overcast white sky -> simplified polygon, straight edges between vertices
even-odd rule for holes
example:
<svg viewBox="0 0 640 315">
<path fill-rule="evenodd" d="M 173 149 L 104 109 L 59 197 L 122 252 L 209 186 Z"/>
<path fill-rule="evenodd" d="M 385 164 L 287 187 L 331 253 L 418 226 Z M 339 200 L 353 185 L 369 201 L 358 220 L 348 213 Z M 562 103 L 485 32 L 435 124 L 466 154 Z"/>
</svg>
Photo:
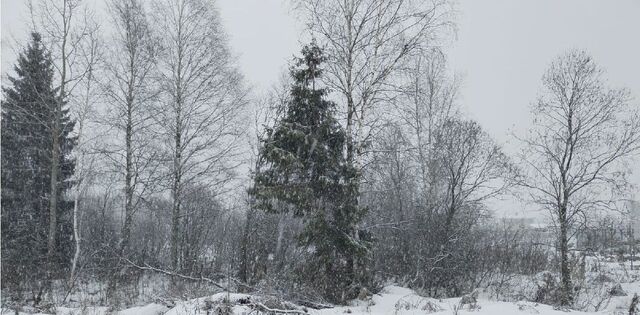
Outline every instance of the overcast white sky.
<svg viewBox="0 0 640 315">
<path fill-rule="evenodd" d="M 571 48 L 585 48 L 606 71 L 613 87 L 628 87 L 635 98 L 634 104 L 640 104 L 640 0 L 597 1 L 593 0 L 535 0 L 521 1 L 499 0 L 461 0 L 457 3 L 458 15 L 458 27 L 457 38 L 448 48 L 451 69 L 464 75 L 461 103 L 467 116 L 479 121 L 486 130 L 510 151 L 516 148 L 508 136 L 511 130 L 517 132 L 527 129 L 530 120 L 529 108 L 540 89 L 540 78 L 552 59 L 565 50 Z M 217 0 L 223 22 L 230 37 L 232 49 L 238 54 L 241 70 L 257 92 L 264 91 L 274 84 L 292 56 L 300 50 L 299 39 L 303 33 L 301 22 L 296 19 L 287 0 Z M 28 19 L 25 8 L 26 0 L 1 0 L 2 73 L 15 62 L 15 54 L 10 46 L 11 38 L 24 38 Z M 632 179 L 640 185 L 640 166 Z M 99 8 L 104 1 L 94 0 Z M 508 216 L 517 215 L 516 211 L 510 210 Z"/>
</svg>

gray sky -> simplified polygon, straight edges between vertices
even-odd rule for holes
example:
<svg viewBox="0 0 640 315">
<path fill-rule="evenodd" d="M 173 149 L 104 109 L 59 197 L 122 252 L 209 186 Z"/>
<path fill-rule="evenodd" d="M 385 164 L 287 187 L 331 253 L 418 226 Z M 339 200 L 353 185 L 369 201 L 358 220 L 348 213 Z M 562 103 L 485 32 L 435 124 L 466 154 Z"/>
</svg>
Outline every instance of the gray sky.
<svg viewBox="0 0 640 315">
<path fill-rule="evenodd" d="M 542 76 L 551 61 L 565 50 L 574 48 L 585 49 L 592 55 L 597 63 L 606 70 L 605 76 L 613 87 L 625 87 L 630 89 L 636 106 L 640 106 L 640 28 L 640 0 L 599 1 L 585 0 L 486 1 L 464 0 L 459 2 L 458 38 L 449 50 L 450 66 L 464 75 L 461 104 L 469 117 L 478 120 L 485 129 L 511 153 L 519 148 L 509 136 L 510 132 L 521 133 L 530 126 L 529 107 L 540 91 Z M 534 215 L 528 210 L 513 210 L 526 208 L 510 202 L 505 202 L 500 206 L 506 215 Z M 640 185 L 640 167 L 636 167 L 632 180 L 636 185 Z M 636 193 L 636 198 L 640 197 L 640 193 Z"/>
<path fill-rule="evenodd" d="M 597 1 L 593 0 L 538 0 L 518 1 L 496 0 L 460 0 L 458 4 L 457 37 L 448 47 L 450 67 L 464 76 L 461 102 L 466 116 L 477 120 L 500 143 L 511 153 L 518 147 L 509 142 L 511 130 L 518 134 L 530 125 L 529 107 L 540 90 L 541 76 L 553 58 L 569 48 L 585 48 L 606 71 L 612 87 L 628 87 L 635 98 L 634 104 L 640 104 L 640 0 Z M 275 83 L 291 58 L 300 48 L 299 39 L 303 33 L 301 22 L 296 19 L 287 0 L 217 0 L 223 22 L 230 37 L 231 46 L 238 56 L 242 72 L 258 93 L 266 90 Z M 23 1 L 1 0 L 2 54 L 2 74 L 16 59 L 9 44 L 12 37 L 24 38 L 27 19 Z M 640 166 L 632 180 L 640 185 Z M 519 215 L 515 212 L 508 211 L 508 216 Z M 103 1 L 94 0 L 100 7 Z"/>
<path fill-rule="evenodd" d="M 518 129 L 529 124 L 528 105 L 534 101 L 541 85 L 541 76 L 553 58 L 568 49 L 575 48 L 586 49 L 607 72 L 606 76 L 614 87 L 628 87 L 636 98 L 636 104 L 640 101 L 640 0 L 614 1 L 587 1 L 583 0 L 563 1 L 548 0 L 524 1 L 479 1 L 467 0 L 460 3 L 458 40 L 453 43 L 450 52 L 451 66 L 465 74 L 462 103 L 472 117 L 478 119 L 497 139 L 502 139 L 507 130 L 517 124 Z"/>
</svg>

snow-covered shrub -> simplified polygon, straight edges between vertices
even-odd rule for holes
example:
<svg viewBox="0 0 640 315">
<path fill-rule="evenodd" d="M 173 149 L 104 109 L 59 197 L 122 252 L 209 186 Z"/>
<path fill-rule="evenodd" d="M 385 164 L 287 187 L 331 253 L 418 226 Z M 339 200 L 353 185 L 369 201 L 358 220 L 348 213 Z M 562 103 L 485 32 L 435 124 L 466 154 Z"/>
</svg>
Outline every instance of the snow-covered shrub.
<svg viewBox="0 0 640 315">
<path fill-rule="evenodd" d="M 233 313 L 233 308 L 230 301 L 225 298 L 221 302 L 214 305 L 211 301 L 205 301 L 210 303 L 206 303 L 206 310 L 213 310 L 213 314 L 216 315 L 232 315 Z"/>
<path fill-rule="evenodd" d="M 519 302 L 515 304 L 518 306 L 518 310 L 524 313 L 534 314 L 538 314 L 540 312 L 536 309 L 537 303 L 527 302 L 523 301 L 519 301 Z"/>
<path fill-rule="evenodd" d="M 556 305 L 559 304 L 560 288 L 559 284 L 555 276 L 550 272 L 543 272 L 541 280 L 537 282 L 537 290 L 534 297 L 533 301 L 535 302 L 552 305 Z"/>
<path fill-rule="evenodd" d="M 400 298 L 394 305 L 396 312 L 400 312 L 402 310 L 420 310 L 427 314 L 442 311 L 443 309 L 436 301 L 430 298 L 423 297 L 414 294 Z"/>
<path fill-rule="evenodd" d="M 608 290 L 609 295 L 614 296 L 627 296 L 627 292 L 624 290 L 620 284 L 621 283 L 618 283 L 612 287 Z"/>
<path fill-rule="evenodd" d="M 609 275 L 602 273 L 598 273 L 598 275 L 591 279 L 590 280 L 594 283 L 609 283 L 614 282 L 614 278 L 613 280 Z"/>
</svg>

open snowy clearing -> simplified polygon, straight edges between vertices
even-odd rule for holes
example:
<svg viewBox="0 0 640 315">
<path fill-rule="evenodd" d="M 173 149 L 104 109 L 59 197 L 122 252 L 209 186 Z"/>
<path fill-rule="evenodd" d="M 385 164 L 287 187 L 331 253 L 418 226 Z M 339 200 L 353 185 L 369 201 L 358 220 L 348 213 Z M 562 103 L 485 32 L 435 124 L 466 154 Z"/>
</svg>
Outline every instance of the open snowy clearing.
<svg viewBox="0 0 640 315">
<path fill-rule="evenodd" d="M 234 314 L 238 315 L 261 314 L 313 314 L 322 315 L 345 314 L 374 314 L 378 315 L 393 314 L 405 315 L 420 314 L 466 314 L 489 315 L 528 314 L 550 315 L 555 314 L 628 314 L 628 306 L 632 295 L 624 297 L 613 298 L 604 310 L 597 312 L 587 312 L 559 310 L 547 305 L 524 301 L 514 302 L 506 302 L 496 301 L 480 298 L 476 304 L 460 304 L 462 298 L 438 299 L 428 298 L 420 296 L 410 289 L 396 286 L 387 286 L 378 294 L 373 295 L 370 299 L 353 301 L 350 306 L 340 306 L 319 310 L 311 309 L 285 302 L 279 303 L 288 307 L 280 308 L 272 306 L 268 301 L 261 297 L 247 294 L 235 294 L 220 293 L 207 297 L 203 297 L 177 303 L 173 307 L 157 304 L 151 304 L 115 311 L 105 307 L 71 308 L 61 307 L 57 308 L 55 314 L 66 315 L 105 315 L 109 314 L 130 315 L 151 315 Z M 13 310 L 3 309 L 2 314 L 15 314 Z"/>
</svg>

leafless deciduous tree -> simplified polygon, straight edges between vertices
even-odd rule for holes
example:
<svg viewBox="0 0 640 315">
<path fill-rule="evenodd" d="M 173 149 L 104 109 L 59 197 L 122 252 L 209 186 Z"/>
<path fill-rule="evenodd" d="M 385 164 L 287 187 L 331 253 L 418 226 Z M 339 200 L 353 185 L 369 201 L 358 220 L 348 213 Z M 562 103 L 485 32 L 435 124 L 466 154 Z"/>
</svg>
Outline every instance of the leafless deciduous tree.
<svg viewBox="0 0 640 315">
<path fill-rule="evenodd" d="M 95 34 L 98 30 L 97 24 L 93 22 L 93 13 L 78 0 L 43 0 L 29 3 L 33 27 L 42 32 L 50 50 L 57 76 L 57 87 L 58 97 L 51 130 L 53 137 L 51 152 L 53 157 L 60 157 L 60 136 L 64 133 L 62 129 L 63 105 L 73 93 L 75 89 L 91 71 L 92 66 L 85 63 L 86 59 L 82 57 L 85 51 L 81 47 L 86 47 L 86 42 L 96 38 Z M 57 214 L 60 167 L 60 159 L 52 157 L 52 164 L 50 180 L 49 213 L 49 232 L 47 241 L 48 256 L 52 258 L 56 250 L 57 225 L 58 221 Z"/>
<path fill-rule="evenodd" d="M 208 185 L 212 191 L 220 192 L 224 184 L 232 179 L 231 173 L 238 162 L 232 159 L 238 152 L 240 135 L 242 131 L 242 114 L 246 101 L 246 90 L 243 86 L 242 78 L 235 66 L 233 58 L 227 47 L 225 35 L 220 24 L 220 19 L 212 1 L 202 0 L 165 0 L 154 3 L 154 13 L 155 29 L 162 35 L 161 47 L 162 51 L 159 56 L 160 86 L 164 92 L 161 110 L 157 111 L 157 117 L 164 128 L 163 132 L 171 146 L 168 150 L 171 162 L 170 170 L 172 199 L 171 264 L 174 268 L 180 267 L 180 229 L 182 218 L 188 213 L 182 213 L 183 190 L 189 185 L 198 183 Z"/>
<path fill-rule="evenodd" d="M 424 48 L 435 45 L 437 39 L 443 30 L 450 27 L 450 10 L 447 0 L 300 0 L 299 5 L 309 17 L 308 26 L 312 33 L 322 44 L 329 59 L 326 65 L 324 79 L 330 88 L 337 92 L 346 113 L 347 149 L 347 160 L 358 162 L 356 157 L 363 153 L 363 146 L 369 135 L 373 107 L 390 96 L 390 83 L 408 57 Z"/>
<path fill-rule="evenodd" d="M 629 91 L 609 88 L 602 76 L 603 71 L 588 54 L 582 51 L 571 51 L 562 55 L 553 62 L 543 78 L 544 93 L 533 108 L 534 125 L 527 137 L 522 140 L 526 147 L 522 155 L 523 177 L 519 184 L 528 189 L 531 201 L 548 210 L 558 228 L 558 242 L 561 268 L 561 303 L 567 305 L 572 303 L 573 290 L 571 283 L 568 257 L 570 232 L 583 216 L 598 210 L 611 208 L 614 204 L 616 195 L 624 191 L 627 183 L 622 166 L 629 157 L 640 149 L 640 115 L 630 106 Z"/>
<path fill-rule="evenodd" d="M 409 154 L 418 166 L 420 175 L 419 184 L 424 204 L 435 200 L 436 177 L 435 152 L 435 135 L 444 124 L 448 120 L 459 115 L 457 101 L 459 90 L 459 78 L 452 77 L 447 73 L 446 58 L 439 49 L 432 49 L 415 57 L 412 61 L 407 63 L 407 67 L 400 76 L 401 83 L 399 87 L 400 94 L 394 100 L 398 117 L 407 130 L 407 135 L 413 145 Z"/>
<path fill-rule="evenodd" d="M 456 119 L 448 119 L 437 132 L 435 138 L 437 171 L 440 184 L 433 183 L 440 188 L 438 200 L 443 203 L 437 207 L 444 210 L 445 215 L 444 226 L 445 239 L 452 236 L 451 226 L 453 218 L 465 207 L 471 207 L 482 208 L 482 203 L 505 192 L 511 183 L 510 176 L 513 172 L 510 162 L 499 146 L 494 143 L 487 133 L 482 130 L 479 124 L 475 122 Z"/>
<path fill-rule="evenodd" d="M 465 257 L 476 257 L 474 236 L 484 219 L 488 216 L 486 202 L 505 193 L 512 183 L 513 166 L 501 149 L 477 123 L 452 116 L 442 121 L 434 131 L 432 144 L 426 148 L 431 175 L 426 178 L 426 185 L 431 192 L 426 199 L 423 190 L 420 159 L 415 160 L 415 140 L 410 133 L 403 133 L 398 124 L 386 127 L 375 143 L 373 163 L 367 167 L 368 181 L 365 187 L 365 200 L 372 210 L 365 229 L 375 230 L 379 238 L 377 253 L 381 270 L 405 278 L 408 284 L 428 290 L 433 294 L 459 294 L 469 283 L 464 282 L 474 276 L 475 269 L 461 263 Z"/>
<path fill-rule="evenodd" d="M 85 45 L 80 46 L 82 61 L 87 71 L 75 96 L 71 99 L 72 109 L 72 116 L 77 123 L 76 138 L 76 145 L 74 155 L 76 163 L 73 178 L 74 183 L 73 196 L 73 224 L 75 248 L 70 275 L 70 283 L 73 284 L 77 275 L 77 268 L 81 253 L 80 218 L 80 203 L 91 185 L 96 172 L 95 166 L 96 160 L 94 135 L 90 130 L 96 110 L 95 103 L 99 95 L 96 82 L 96 73 L 102 59 L 102 43 L 97 33 L 90 33 Z"/>
<path fill-rule="evenodd" d="M 502 150 L 476 122 L 463 119 L 458 110 L 457 99 L 459 80 L 448 73 L 444 56 L 439 50 L 433 49 L 411 58 L 396 78 L 397 94 L 388 115 L 392 121 L 378 134 L 372 147 L 372 162 L 365 170 L 364 198 L 372 211 L 367 228 L 375 228 L 377 232 L 388 237 L 380 237 L 377 253 L 392 266 L 379 268 L 405 278 L 410 285 L 430 290 L 434 294 L 454 294 L 463 288 L 475 270 L 459 264 L 464 251 L 475 251 L 473 238 L 487 214 L 486 202 L 505 193 L 512 183 L 513 166 Z M 402 254 L 385 254 L 399 250 Z"/>
<path fill-rule="evenodd" d="M 133 221 L 138 203 L 149 190 L 153 188 L 159 159 L 151 134 L 153 124 L 151 104 L 157 94 L 157 88 L 153 81 L 153 74 L 158 47 L 152 35 L 142 2 L 138 0 L 112 0 L 108 6 L 115 30 L 111 46 L 110 59 L 106 66 L 106 81 L 103 85 L 109 106 L 106 123 L 114 128 L 115 136 L 105 151 L 116 166 L 119 173 L 123 173 L 124 185 L 124 220 L 121 233 L 120 251 L 123 255 L 129 246 Z"/>
</svg>

